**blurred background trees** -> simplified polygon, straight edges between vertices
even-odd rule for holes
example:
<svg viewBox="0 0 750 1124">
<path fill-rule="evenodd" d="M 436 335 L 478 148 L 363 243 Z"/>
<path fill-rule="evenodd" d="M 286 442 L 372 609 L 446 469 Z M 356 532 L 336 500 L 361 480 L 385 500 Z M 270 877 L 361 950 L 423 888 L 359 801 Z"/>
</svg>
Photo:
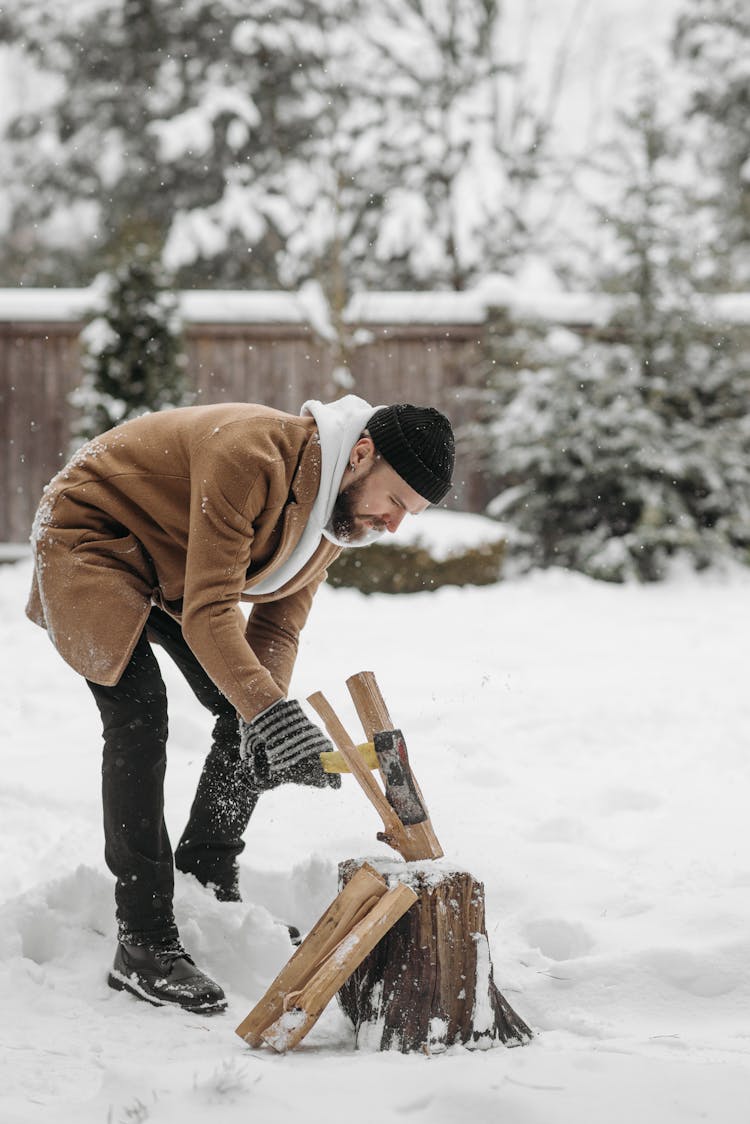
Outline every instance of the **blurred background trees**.
<svg viewBox="0 0 750 1124">
<path fill-rule="evenodd" d="M 277 256 L 284 240 L 286 202 L 282 188 L 288 162 L 312 153 L 321 103 L 318 93 L 325 61 L 321 53 L 320 27 L 325 25 L 325 5 L 301 0 L 263 0 L 250 6 L 224 0 L 73 0 L 65 5 L 43 0 L 4 6 L 0 27 L 3 42 L 19 45 L 37 64 L 45 92 L 42 103 L 13 117 L 8 127 L 8 191 L 11 199 L 10 234 L 1 262 L 5 283 L 87 284 L 101 269 L 118 264 L 136 242 L 148 245 L 184 267 L 178 284 L 279 287 Z"/>
<path fill-rule="evenodd" d="M 484 469 L 497 491 L 488 509 L 512 526 L 514 554 L 522 566 L 564 565 L 608 580 L 656 580 L 666 575 L 673 557 L 689 558 L 698 569 L 730 556 L 750 559 L 750 356 L 737 339 L 717 324 L 701 286 L 706 278 L 705 218 L 686 187 L 680 125 L 665 112 L 654 75 L 647 75 L 633 112 L 621 116 L 618 133 L 600 158 L 600 167 L 613 181 L 612 203 L 598 211 L 608 238 L 600 243 L 589 276 L 597 290 L 612 295 L 611 312 L 595 333 L 580 337 L 531 322 L 498 333 L 490 353 L 491 371 L 478 428 L 486 433 Z M 515 340 L 518 353 L 509 368 L 508 350 Z"/>
<path fill-rule="evenodd" d="M 648 71 L 604 144 L 594 136 L 573 155 L 560 141 L 559 105 L 570 67 L 570 47 L 592 0 L 572 0 L 570 24 L 551 49 L 542 81 L 531 65 L 536 47 L 533 5 L 519 5 L 521 24 L 499 0 L 257 0 L 71 0 L 12 0 L 0 12 L 0 39 L 35 75 L 34 95 L 7 122 L 0 189 L 5 229 L 0 245 L 0 285 L 98 285 L 110 293 L 108 331 L 90 330 L 86 397 L 93 429 L 142 408 L 184 401 L 173 309 L 166 309 L 168 288 L 300 289 L 321 294 L 342 375 L 354 340 L 342 312 L 360 289 L 460 290 L 529 276 L 611 298 L 608 314 L 581 332 L 564 331 L 531 308 L 520 314 L 501 300 L 485 326 L 482 376 L 471 423 L 462 432 L 463 455 L 482 466 L 488 510 L 508 526 L 510 554 L 520 566 L 567 565 L 610 580 L 661 578 L 677 556 L 703 567 L 723 556 L 750 560 L 750 341 L 718 315 L 712 297 L 750 286 L 750 10 L 744 0 L 679 0 L 669 67 Z M 144 371 L 131 365 L 141 347 Z"/>
<path fill-rule="evenodd" d="M 180 287 L 280 288 L 318 279 L 335 308 L 356 288 L 462 288 L 486 271 L 516 264 L 545 234 L 533 215 L 536 185 L 561 173 L 547 150 L 556 103 L 557 69 L 543 100 L 534 101 L 522 61 L 508 57 L 501 0 L 410 1 L 264 0 L 249 6 L 234 0 L 74 0 L 62 6 L 50 0 L 17 0 L 0 13 L 0 42 L 17 47 L 36 65 L 42 95 L 11 118 L 6 131 L 7 163 L 2 190 L 8 202 L 7 234 L 0 252 L 0 278 L 4 284 L 87 284 L 101 269 L 114 265 L 138 241 L 159 250 Z"/>
<path fill-rule="evenodd" d="M 676 25 L 673 43 L 675 57 L 687 82 L 688 94 L 686 116 L 694 128 L 690 147 L 705 202 L 713 214 L 714 228 L 710 242 L 711 249 L 709 274 L 716 288 L 746 288 L 750 283 L 750 84 L 747 67 L 750 56 L 750 6 L 742 0 L 685 0 Z"/>
</svg>

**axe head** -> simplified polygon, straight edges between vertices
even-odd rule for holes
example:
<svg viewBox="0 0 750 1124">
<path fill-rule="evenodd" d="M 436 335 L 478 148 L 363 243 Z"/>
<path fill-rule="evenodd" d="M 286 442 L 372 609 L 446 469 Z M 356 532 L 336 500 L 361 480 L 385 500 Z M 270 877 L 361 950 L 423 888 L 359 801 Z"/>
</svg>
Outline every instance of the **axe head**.
<svg viewBox="0 0 750 1124">
<path fill-rule="evenodd" d="M 405 826 L 421 823 L 428 819 L 428 815 L 416 790 L 408 758 L 404 737 L 399 729 L 374 732 L 374 747 L 385 783 L 385 794 L 391 806 Z"/>
</svg>

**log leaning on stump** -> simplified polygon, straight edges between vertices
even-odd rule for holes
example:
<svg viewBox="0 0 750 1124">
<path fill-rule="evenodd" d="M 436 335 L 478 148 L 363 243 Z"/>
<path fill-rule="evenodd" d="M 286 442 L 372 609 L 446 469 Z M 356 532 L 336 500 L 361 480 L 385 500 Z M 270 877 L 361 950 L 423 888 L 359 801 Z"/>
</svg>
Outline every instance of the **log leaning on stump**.
<svg viewBox="0 0 750 1124">
<path fill-rule="evenodd" d="M 388 930 L 417 900 L 416 892 L 404 884 L 396 882 L 392 887 L 367 863 L 363 861 L 273 982 L 263 997 L 235 1030 L 250 1046 L 257 1047 L 264 1043 L 279 1052 L 285 1052 L 301 1042 L 345 980 Z"/>
<path fill-rule="evenodd" d="M 367 860 L 391 884 L 405 882 L 418 894 L 418 901 L 385 935 L 344 984 L 338 994 L 339 1003 L 354 1025 L 358 1045 L 383 1050 L 438 1052 L 458 1043 L 470 1048 L 485 1049 L 501 1044 L 518 1046 L 529 1040 L 533 1034 L 495 986 L 486 927 L 483 885 L 466 872 L 445 869 L 429 862 L 404 864 Z M 345 887 L 362 865 L 362 860 L 349 860 L 339 865 L 340 887 Z"/>
</svg>

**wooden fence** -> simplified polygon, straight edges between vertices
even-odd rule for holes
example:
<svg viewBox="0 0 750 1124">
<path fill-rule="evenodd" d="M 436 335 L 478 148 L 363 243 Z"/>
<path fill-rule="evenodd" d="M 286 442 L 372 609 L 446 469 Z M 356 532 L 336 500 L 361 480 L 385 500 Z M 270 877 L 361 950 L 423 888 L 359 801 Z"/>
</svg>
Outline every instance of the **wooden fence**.
<svg viewBox="0 0 750 1124">
<path fill-rule="evenodd" d="M 68 396 L 80 380 L 81 302 L 60 291 L 51 303 L 41 297 L 36 306 L 45 315 L 34 314 L 33 294 L 25 294 L 20 309 L 0 298 L 0 543 L 22 543 L 28 538 L 34 513 L 44 486 L 70 456 L 73 413 Z M 189 380 L 198 402 L 257 401 L 297 414 L 306 398 L 334 398 L 332 347 L 299 315 L 278 316 L 275 322 L 258 322 L 230 311 L 210 321 L 196 307 L 185 328 Z M 438 406 L 459 426 L 467 420 L 471 409 L 466 391 L 477 365 L 483 329 L 469 317 L 462 323 L 367 323 L 368 340 L 354 350 L 350 365 L 354 392 L 376 404 L 406 400 Z M 474 474 L 459 474 L 457 506 L 470 510 L 476 508 L 481 482 Z"/>
<path fill-rule="evenodd" d="M 349 360 L 353 391 L 375 404 L 405 400 L 438 406 L 459 429 L 471 418 L 477 398 L 472 392 L 482 377 L 482 359 L 486 328 L 509 330 L 514 319 L 542 320 L 586 333 L 602 331 L 611 313 L 611 299 L 601 294 L 522 292 L 505 278 L 496 278 L 469 292 L 363 293 L 354 298 L 346 312 L 347 329 L 358 338 Z M 25 542 L 44 486 L 71 454 L 72 409 L 68 396 L 81 377 L 79 334 L 93 298 L 87 290 L 0 290 L 0 544 Z M 307 398 L 329 400 L 342 391 L 333 378 L 335 354 L 319 309 L 295 293 L 187 292 L 181 294 L 190 384 L 198 402 L 258 401 L 296 414 Z M 727 294 L 714 298 L 712 316 L 750 356 L 750 294 Z M 459 461 L 453 506 L 470 511 L 480 511 L 489 498 L 487 484 L 464 456 Z"/>
</svg>

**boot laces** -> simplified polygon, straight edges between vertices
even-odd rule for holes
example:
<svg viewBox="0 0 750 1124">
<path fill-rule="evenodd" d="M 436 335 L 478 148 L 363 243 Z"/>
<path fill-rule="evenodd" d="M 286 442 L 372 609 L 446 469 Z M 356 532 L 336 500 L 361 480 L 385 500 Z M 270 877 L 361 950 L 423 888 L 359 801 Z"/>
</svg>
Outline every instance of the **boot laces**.
<svg viewBox="0 0 750 1124">
<path fill-rule="evenodd" d="M 156 946 L 153 950 L 156 955 L 163 961 L 171 967 L 176 960 L 182 958 L 186 959 L 192 964 L 192 960 L 179 940 L 175 941 L 173 940 L 163 946 Z"/>
</svg>

